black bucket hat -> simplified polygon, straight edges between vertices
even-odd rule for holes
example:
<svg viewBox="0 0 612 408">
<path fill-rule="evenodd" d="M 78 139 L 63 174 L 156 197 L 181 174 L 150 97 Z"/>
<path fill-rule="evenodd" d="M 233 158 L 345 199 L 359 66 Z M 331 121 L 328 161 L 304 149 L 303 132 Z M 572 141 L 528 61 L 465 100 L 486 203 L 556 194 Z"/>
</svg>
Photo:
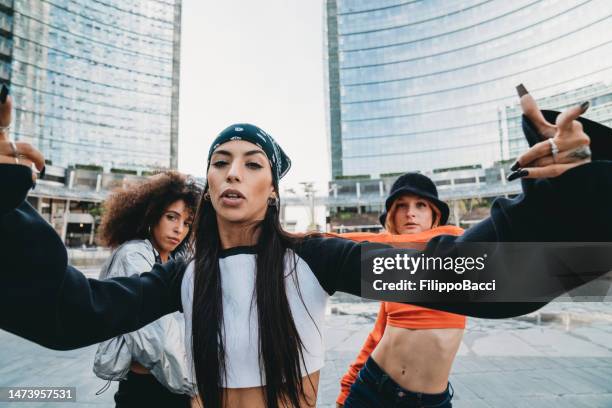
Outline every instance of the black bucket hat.
<svg viewBox="0 0 612 408">
<path fill-rule="evenodd" d="M 601 124 L 579 116 L 578 120 L 583 126 L 584 132 L 590 137 L 591 141 L 590 147 L 592 152 L 592 160 L 612 160 L 612 129 Z M 545 139 L 539 135 L 533 123 L 524 115 L 522 117 L 522 128 L 530 147 Z M 554 124 L 560 112 L 548 110 L 541 111 L 547 121 Z"/>
<path fill-rule="evenodd" d="M 380 215 L 379 220 L 383 226 L 385 226 L 387 214 L 391 207 L 394 201 L 404 194 L 412 194 L 426 199 L 432 202 L 437 207 L 441 214 L 440 226 L 447 223 L 449 215 L 449 208 L 447 204 L 439 199 L 437 189 L 433 181 L 427 176 L 417 173 L 406 173 L 398 178 L 393 184 L 390 193 L 385 202 L 386 210 Z"/>
</svg>

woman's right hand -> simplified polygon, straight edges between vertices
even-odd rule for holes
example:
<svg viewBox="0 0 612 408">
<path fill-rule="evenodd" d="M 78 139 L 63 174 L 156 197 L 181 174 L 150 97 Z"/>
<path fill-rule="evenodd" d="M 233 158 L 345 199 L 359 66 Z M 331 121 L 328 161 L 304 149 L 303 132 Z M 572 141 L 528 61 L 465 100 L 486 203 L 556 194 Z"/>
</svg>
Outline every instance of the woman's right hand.
<svg viewBox="0 0 612 408">
<path fill-rule="evenodd" d="M 33 181 L 35 182 L 37 177 L 37 173 L 43 170 L 45 165 L 44 156 L 35 148 L 31 144 L 24 142 L 14 142 L 9 139 L 8 133 L 8 127 L 11 123 L 12 97 L 8 94 L 8 90 L 3 85 L 3 91 L 0 96 L 6 95 L 4 101 L 0 100 L 0 164 L 19 164 L 33 169 Z"/>
</svg>

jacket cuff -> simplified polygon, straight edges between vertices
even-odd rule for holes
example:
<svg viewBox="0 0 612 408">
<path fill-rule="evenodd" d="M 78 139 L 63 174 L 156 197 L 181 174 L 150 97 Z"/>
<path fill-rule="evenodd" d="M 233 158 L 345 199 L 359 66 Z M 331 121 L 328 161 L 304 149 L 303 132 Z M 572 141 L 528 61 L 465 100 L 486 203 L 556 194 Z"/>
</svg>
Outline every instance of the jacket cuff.
<svg viewBox="0 0 612 408">
<path fill-rule="evenodd" d="M 25 166 L 14 164 L 0 164 L 0 180 L 2 180 L 2 194 L 0 194 L 0 215 L 3 215 L 16 208 L 26 199 L 28 191 L 33 187 L 32 174 L 32 170 Z"/>
<path fill-rule="evenodd" d="M 522 217 L 525 224 L 524 230 L 531 230 L 531 241 L 599 242 L 612 240 L 612 161 L 596 161 L 570 169 L 559 177 L 522 183 L 525 193 L 525 202 L 529 202 L 532 208 L 531 215 Z M 537 226 L 540 234 L 534 234 Z"/>
</svg>

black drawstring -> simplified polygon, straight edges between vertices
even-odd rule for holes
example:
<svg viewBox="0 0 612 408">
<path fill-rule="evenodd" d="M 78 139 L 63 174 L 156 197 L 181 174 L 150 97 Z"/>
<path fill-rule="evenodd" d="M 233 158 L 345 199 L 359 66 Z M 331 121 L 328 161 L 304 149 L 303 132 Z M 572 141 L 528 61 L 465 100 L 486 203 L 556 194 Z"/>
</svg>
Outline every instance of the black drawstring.
<svg viewBox="0 0 612 408">
<path fill-rule="evenodd" d="M 111 382 L 111 380 L 108 380 L 106 384 L 99 390 L 97 391 L 95 395 L 99 395 L 103 393 L 110 388 Z"/>
<path fill-rule="evenodd" d="M 126 378 L 126 376 L 130 370 L 130 369 L 129 365 L 119 376 L 107 381 L 107 382 L 101 389 L 97 391 L 95 395 L 99 395 L 105 392 L 109 389 L 111 385 L 111 381 L 115 380 L 119 380 L 119 381 Z"/>
</svg>

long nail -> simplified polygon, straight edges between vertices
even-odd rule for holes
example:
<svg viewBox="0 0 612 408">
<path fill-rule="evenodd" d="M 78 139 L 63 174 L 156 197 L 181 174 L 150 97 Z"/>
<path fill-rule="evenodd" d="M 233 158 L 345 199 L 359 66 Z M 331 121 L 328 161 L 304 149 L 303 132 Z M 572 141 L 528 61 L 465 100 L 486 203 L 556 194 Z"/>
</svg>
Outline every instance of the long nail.
<svg viewBox="0 0 612 408">
<path fill-rule="evenodd" d="M 516 88 L 519 98 L 527 94 L 528 94 L 528 92 L 524 85 L 521 82 Z"/>
<path fill-rule="evenodd" d="M 0 101 L 2 104 L 6 103 L 7 98 L 9 94 L 9 89 L 3 83 L 0 93 Z"/>
<path fill-rule="evenodd" d="M 520 178 L 528 175 L 529 174 L 528 170 L 522 169 L 518 170 L 520 171 L 515 171 L 512 173 L 507 177 L 507 181 L 512 181 L 518 178 Z"/>
<path fill-rule="evenodd" d="M 510 168 L 511 171 L 517 171 L 520 167 L 520 163 L 517 161 L 515 161 L 515 162 Z"/>
<path fill-rule="evenodd" d="M 582 113 L 583 113 L 588 109 L 590 105 L 590 101 L 587 101 L 583 102 L 580 106 L 580 107 L 582 111 Z"/>
</svg>

